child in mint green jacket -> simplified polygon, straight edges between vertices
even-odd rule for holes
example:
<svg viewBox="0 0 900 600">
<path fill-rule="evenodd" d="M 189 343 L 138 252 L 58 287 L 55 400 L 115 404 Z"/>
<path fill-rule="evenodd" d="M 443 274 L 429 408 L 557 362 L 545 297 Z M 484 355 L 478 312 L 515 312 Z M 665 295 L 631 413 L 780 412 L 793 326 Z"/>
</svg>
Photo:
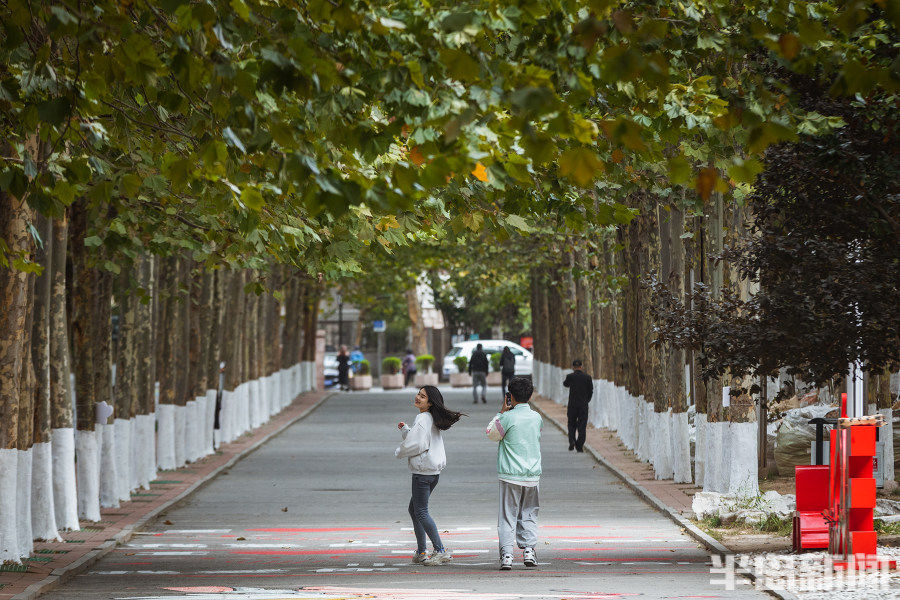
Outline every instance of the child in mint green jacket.
<svg viewBox="0 0 900 600">
<path fill-rule="evenodd" d="M 533 392 L 533 385 L 528 377 L 514 377 L 509 383 L 509 390 L 498 414 L 492 418 L 486 429 L 488 439 L 499 442 L 497 468 L 500 484 L 500 498 L 498 524 L 498 532 L 500 551 L 500 570 L 512 569 L 514 543 L 523 550 L 523 562 L 526 567 L 535 567 L 537 563 L 534 548 L 537 542 L 539 502 L 539 481 L 541 473 L 541 461 L 540 440 L 542 421 L 540 416 L 528 403 Z"/>
</svg>

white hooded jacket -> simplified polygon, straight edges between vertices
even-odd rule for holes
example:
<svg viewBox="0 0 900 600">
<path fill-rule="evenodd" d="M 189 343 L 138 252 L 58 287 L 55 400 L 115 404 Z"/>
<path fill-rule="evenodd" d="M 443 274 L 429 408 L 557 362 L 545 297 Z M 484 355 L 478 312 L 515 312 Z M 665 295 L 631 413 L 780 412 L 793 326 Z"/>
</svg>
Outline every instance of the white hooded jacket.
<svg viewBox="0 0 900 600">
<path fill-rule="evenodd" d="M 416 417 L 412 427 L 406 426 L 401 430 L 403 441 L 394 453 L 396 458 L 407 458 L 410 471 L 415 474 L 426 475 L 439 475 L 446 465 L 446 456 L 441 431 L 434 424 L 432 415 L 428 411 L 419 413 Z"/>
</svg>

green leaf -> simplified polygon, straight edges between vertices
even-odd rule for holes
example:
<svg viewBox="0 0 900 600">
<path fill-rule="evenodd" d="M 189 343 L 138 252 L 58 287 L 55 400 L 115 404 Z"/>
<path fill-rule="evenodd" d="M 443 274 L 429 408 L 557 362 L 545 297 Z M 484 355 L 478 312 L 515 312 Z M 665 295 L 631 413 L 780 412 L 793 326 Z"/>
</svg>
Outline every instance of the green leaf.
<svg viewBox="0 0 900 600">
<path fill-rule="evenodd" d="M 440 50 L 441 59 L 445 65 L 449 73 L 453 78 L 464 81 L 471 81 L 477 78 L 480 70 L 477 62 L 470 56 L 461 50 L 448 48 L 444 48 Z"/>
<path fill-rule="evenodd" d="M 585 187 L 592 182 L 597 175 L 605 170 L 603 163 L 600 161 L 595 152 L 587 148 L 581 147 L 567 150 L 561 155 L 558 162 L 559 166 L 559 170 L 562 175 L 573 179 L 580 187 Z"/>
<path fill-rule="evenodd" d="M 667 165 L 668 179 L 674 184 L 687 184 L 691 179 L 691 166 L 689 163 L 683 156 L 679 155 L 668 160 Z"/>
<path fill-rule="evenodd" d="M 250 10 L 247 4 L 242 0 L 231 0 L 230 3 L 231 6 L 240 18 L 244 20 L 249 20 L 250 14 Z"/>
<path fill-rule="evenodd" d="M 529 226 L 525 219 L 519 215 L 511 214 L 505 218 L 506 222 L 511 226 L 521 231 L 525 232 L 529 232 L 533 231 L 533 228 Z"/>
<path fill-rule="evenodd" d="M 98 247 L 102 245 L 104 241 L 99 237 L 95 235 L 84 238 L 84 245 L 87 247 Z"/>
<path fill-rule="evenodd" d="M 736 158 L 733 164 L 728 167 L 728 174 L 734 181 L 742 183 L 753 183 L 758 175 L 764 168 L 763 164 L 759 161 L 753 158 L 744 159 Z"/>
<path fill-rule="evenodd" d="M 265 203 L 264 198 L 258 189 L 251 187 L 246 187 L 241 191 L 240 198 L 241 202 L 248 208 L 257 211 L 261 210 Z"/>
</svg>

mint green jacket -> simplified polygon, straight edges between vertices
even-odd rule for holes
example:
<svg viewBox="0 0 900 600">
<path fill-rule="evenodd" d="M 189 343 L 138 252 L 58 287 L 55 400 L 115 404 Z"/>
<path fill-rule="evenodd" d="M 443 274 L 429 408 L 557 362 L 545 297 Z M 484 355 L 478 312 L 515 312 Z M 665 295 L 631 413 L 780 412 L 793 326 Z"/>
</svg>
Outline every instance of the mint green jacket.
<svg viewBox="0 0 900 600">
<path fill-rule="evenodd" d="M 541 474 L 541 459 L 540 440 L 542 424 L 542 417 L 525 402 L 503 413 L 499 413 L 492 418 L 486 429 L 486 433 L 489 439 L 499 442 L 497 465 L 499 478 L 508 482 L 534 483 L 538 482 Z"/>
</svg>

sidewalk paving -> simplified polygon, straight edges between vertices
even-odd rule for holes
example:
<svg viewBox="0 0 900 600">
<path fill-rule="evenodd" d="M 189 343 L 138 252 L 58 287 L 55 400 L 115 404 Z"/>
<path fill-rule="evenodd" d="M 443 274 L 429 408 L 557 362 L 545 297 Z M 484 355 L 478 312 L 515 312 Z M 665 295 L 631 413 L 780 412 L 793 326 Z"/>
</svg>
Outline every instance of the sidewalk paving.
<svg viewBox="0 0 900 600">
<path fill-rule="evenodd" d="M 131 501 L 122 503 L 119 508 L 101 509 L 101 522 L 83 521 L 81 531 L 60 532 L 63 541 L 57 542 L 36 542 L 33 555 L 22 563 L 24 572 L 0 572 L 0 600 L 23 600 L 32 598 L 55 587 L 87 568 L 119 544 L 128 540 L 144 524 L 162 513 L 269 439 L 308 414 L 333 392 L 327 390 L 300 394 L 294 402 L 257 429 L 243 435 L 233 442 L 223 445 L 214 453 L 178 470 L 159 471 L 149 490 L 138 490 L 131 495 Z"/>
</svg>

